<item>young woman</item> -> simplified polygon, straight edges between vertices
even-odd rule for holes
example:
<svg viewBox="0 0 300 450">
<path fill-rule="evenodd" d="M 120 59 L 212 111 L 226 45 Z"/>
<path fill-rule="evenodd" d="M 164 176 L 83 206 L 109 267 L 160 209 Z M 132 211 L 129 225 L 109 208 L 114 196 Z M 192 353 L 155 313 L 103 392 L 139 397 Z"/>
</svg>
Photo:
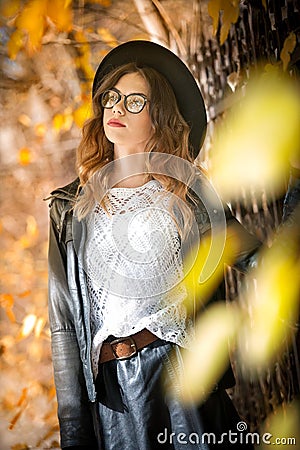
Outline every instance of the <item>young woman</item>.
<svg viewBox="0 0 300 450">
<path fill-rule="evenodd" d="M 184 64 L 170 51 L 156 44 L 144 41 L 133 41 L 122 45 L 111 51 L 101 63 L 96 74 L 93 87 L 93 102 L 94 116 L 83 127 L 83 137 L 78 150 L 78 180 L 52 193 L 49 259 L 49 310 L 52 338 L 53 358 L 62 448 L 122 450 L 216 448 L 203 438 L 203 432 L 221 433 L 230 430 L 234 433 L 239 419 L 225 392 L 234 382 L 230 369 L 220 381 L 206 403 L 199 408 L 194 407 L 184 408 L 174 395 L 163 389 L 175 381 L 182 368 L 180 349 L 190 345 L 193 327 L 192 312 L 186 308 L 187 293 L 180 281 L 184 278 L 183 244 L 191 232 L 193 222 L 200 238 L 211 232 L 210 200 L 205 199 L 205 187 L 198 171 L 191 170 L 191 176 L 186 175 L 200 149 L 206 127 L 206 118 L 203 100 L 195 80 Z M 226 211 L 227 222 L 235 223 L 235 229 L 244 241 L 236 257 L 236 265 L 243 269 L 252 264 L 260 243 Z M 217 227 L 222 223 L 223 212 L 213 209 Z M 190 178 L 198 188 L 198 196 L 190 188 Z M 163 156 L 155 166 L 151 166 L 156 156 Z M 232 448 L 252 448 L 243 444 Z"/>
</svg>

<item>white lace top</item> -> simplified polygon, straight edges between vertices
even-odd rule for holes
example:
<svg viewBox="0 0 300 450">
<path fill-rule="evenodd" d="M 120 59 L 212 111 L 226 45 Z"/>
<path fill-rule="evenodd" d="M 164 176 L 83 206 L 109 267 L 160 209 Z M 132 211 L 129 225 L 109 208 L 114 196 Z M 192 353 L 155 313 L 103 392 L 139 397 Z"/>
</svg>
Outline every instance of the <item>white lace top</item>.
<svg viewBox="0 0 300 450">
<path fill-rule="evenodd" d="M 108 194 L 109 204 L 107 213 L 99 204 L 87 218 L 87 236 L 84 256 L 88 290 L 91 302 L 92 360 L 94 374 L 97 374 L 98 361 L 102 342 L 110 335 L 117 337 L 127 336 L 146 328 L 159 337 L 185 347 L 189 345 L 189 331 L 191 324 L 187 317 L 185 308 L 182 303 L 186 296 L 186 289 L 180 283 L 183 273 L 180 239 L 176 223 L 170 209 L 171 194 L 164 190 L 157 180 L 152 180 L 144 185 L 136 188 L 112 188 Z"/>
</svg>

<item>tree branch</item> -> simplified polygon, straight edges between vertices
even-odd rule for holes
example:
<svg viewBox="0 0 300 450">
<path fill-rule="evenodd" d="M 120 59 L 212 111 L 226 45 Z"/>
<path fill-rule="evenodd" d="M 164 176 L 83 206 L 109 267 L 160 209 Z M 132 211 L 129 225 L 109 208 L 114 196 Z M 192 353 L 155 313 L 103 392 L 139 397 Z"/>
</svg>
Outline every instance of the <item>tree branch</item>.
<svg viewBox="0 0 300 450">
<path fill-rule="evenodd" d="M 169 41 L 168 36 L 160 15 L 158 14 L 157 10 L 154 6 L 152 0 L 133 0 L 139 13 L 142 21 L 152 41 L 165 46 L 168 46 Z"/>
</svg>

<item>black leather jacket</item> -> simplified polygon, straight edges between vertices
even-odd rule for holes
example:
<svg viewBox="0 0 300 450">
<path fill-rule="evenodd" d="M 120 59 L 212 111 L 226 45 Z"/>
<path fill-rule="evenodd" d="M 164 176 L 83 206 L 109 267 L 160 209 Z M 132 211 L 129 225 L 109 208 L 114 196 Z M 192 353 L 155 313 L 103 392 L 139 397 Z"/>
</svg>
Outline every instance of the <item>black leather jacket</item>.
<svg viewBox="0 0 300 450">
<path fill-rule="evenodd" d="M 89 318 L 90 314 L 90 308 L 84 272 L 74 245 L 74 239 L 78 239 L 80 252 L 80 241 L 84 239 L 84 229 L 80 223 L 74 219 L 72 212 L 79 181 L 77 180 L 64 187 L 51 192 L 50 215 L 49 274 L 49 313 L 52 342 L 52 349 L 54 372 L 58 403 L 58 413 L 60 428 L 62 449 L 68 447 L 94 449 L 101 449 L 96 403 L 96 392 L 91 363 L 91 335 Z M 255 263 L 256 253 L 260 243 L 256 238 L 248 233 L 236 219 L 227 211 L 227 222 L 234 223 L 245 244 L 236 256 L 235 265 L 240 269 L 244 271 Z M 195 215 L 201 236 L 209 229 L 209 221 L 201 204 L 195 206 Z M 233 376 L 230 370 L 220 383 L 222 387 L 230 387 L 233 383 Z M 214 297 L 218 299 L 218 291 Z"/>
</svg>

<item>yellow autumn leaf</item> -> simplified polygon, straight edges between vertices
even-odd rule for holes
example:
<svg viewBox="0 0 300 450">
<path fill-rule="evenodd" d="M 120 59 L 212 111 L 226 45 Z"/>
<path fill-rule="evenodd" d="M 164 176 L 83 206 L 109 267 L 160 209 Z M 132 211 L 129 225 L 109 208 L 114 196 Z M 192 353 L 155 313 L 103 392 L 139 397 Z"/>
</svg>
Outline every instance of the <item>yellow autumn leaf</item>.
<svg viewBox="0 0 300 450">
<path fill-rule="evenodd" d="M 257 450 L 266 450 L 270 449 L 270 444 L 274 446 L 277 438 L 278 440 L 278 445 L 274 448 L 295 449 L 300 441 L 300 431 L 299 427 L 300 419 L 300 405 L 299 398 L 295 397 L 292 401 L 284 404 L 284 408 L 282 405 L 277 405 L 272 413 L 270 413 L 264 422 L 260 426 L 260 436 L 265 436 L 265 438 L 261 440 L 260 444 L 257 448 Z"/>
<path fill-rule="evenodd" d="M 60 0 L 48 0 L 46 6 L 46 14 L 51 20 L 59 31 L 63 31 L 67 32 L 71 30 L 72 28 L 73 17 L 72 12 L 70 1 Z"/>
<path fill-rule="evenodd" d="M 83 102 L 73 113 L 73 119 L 77 126 L 81 128 L 86 120 L 88 120 L 91 116 L 92 111 L 91 110 L 91 103 L 89 102 Z"/>
<path fill-rule="evenodd" d="M 0 294 L 0 305 L 5 308 L 10 307 L 12 307 L 14 303 L 14 298 L 12 294 L 2 293 L 4 294 Z"/>
<path fill-rule="evenodd" d="M 224 275 L 224 267 L 225 261 L 228 265 L 232 261 L 239 245 L 239 244 L 232 232 L 229 228 L 227 230 L 219 231 L 212 237 L 202 237 L 200 246 L 196 254 L 193 250 L 190 255 L 186 258 L 184 266 L 188 269 L 182 281 L 182 287 L 187 291 L 187 296 L 184 305 L 189 315 L 193 313 L 193 308 L 201 308 L 209 299 L 212 294 L 219 285 Z M 196 302 L 194 305 L 194 298 Z"/>
<path fill-rule="evenodd" d="M 273 190 L 279 192 L 284 188 L 283 180 L 289 167 L 289 158 L 294 149 L 300 147 L 300 133 L 299 124 L 300 110 L 299 95 L 296 88 L 289 79 L 284 79 L 270 73 L 254 82 L 248 84 L 247 91 L 241 102 L 234 107 L 216 129 L 213 146 L 211 152 L 211 173 L 213 181 L 220 195 L 227 201 L 236 196 L 236 192 L 240 192 L 241 186 L 245 188 L 261 188 L 262 181 L 267 186 L 272 186 Z"/>
<path fill-rule="evenodd" d="M 22 29 L 30 33 L 35 32 L 41 28 L 44 28 L 44 19 L 46 8 L 46 0 L 29 0 L 21 11 L 19 15 L 16 20 L 15 24 L 17 28 Z"/>
<path fill-rule="evenodd" d="M 76 69 L 80 69 L 81 65 L 81 61 L 80 57 L 75 57 L 74 60 L 75 65 Z"/>
<path fill-rule="evenodd" d="M 224 2 L 223 6 L 223 10 L 222 23 L 220 34 L 220 44 L 222 45 L 226 41 L 231 25 L 236 23 L 238 19 L 240 10 L 239 7 L 239 2 L 240 1 L 236 0 L 234 1 L 230 1 Z"/>
<path fill-rule="evenodd" d="M 68 110 L 63 113 L 59 113 L 54 116 L 53 121 L 53 127 L 56 133 L 58 133 L 61 131 L 68 131 L 71 127 L 73 123 L 73 117 L 72 112 Z"/>
<path fill-rule="evenodd" d="M 228 350 L 229 342 L 234 339 L 241 323 L 240 314 L 238 309 L 224 303 L 219 303 L 211 306 L 202 314 L 196 324 L 195 331 L 195 341 L 191 349 L 183 351 L 183 356 L 184 370 L 180 375 L 179 380 L 179 390 L 176 381 L 172 389 L 179 393 L 181 400 L 185 403 L 195 402 L 198 403 L 204 401 L 217 383 L 228 366 L 229 362 Z"/>
<path fill-rule="evenodd" d="M 117 46 L 118 45 L 118 41 L 115 36 L 113 36 L 109 29 L 105 28 L 98 28 L 97 31 L 102 41 L 106 43 L 109 47 L 113 48 Z"/>
<path fill-rule="evenodd" d="M 6 314 L 11 323 L 16 323 L 16 318 L 14 313 L 12 309 L 10 308 L 6 308 Z"/>
<path fill-rule="evenodd" d="M 26 230 L 26 234 L 31 237 L 36 237 L 39 233 L 39 232 L 36 220 L 34 216 L 30 215 L 27 218 L 26 222 L 27 222 Z"/>
<path fill-rule="evenodd" d="M 230 32 L 231 23 L 230 21 L 226 21 L 223 23 L 222 24 L 220 32 L 220 44 L 223 45 L 226 40 L 228 36 L 229 30 Z"/>
<path fill-rule="evenodd" d="M 23 48 L 24 44 L 24 33 L 22 30 L 16 29 L 11 35 L 7 45 L 8 51 L 8 55 L 11 60 L 15 59 L 19 51 Z"/>
<path fill-rule="evenodd" d="M 94 70 L 91 64 L 91 53 L 90 46 L 86 37 L 83 31 L 77 31 L 74 36 L 78 43 L 84 44 L 79 47 L 80 52 L 80 56 L 78 56 L 75 60 L 76 67 L 77 67 L 83 71 L 88 79 L 93 79 L 94 74 Z"/>
<path fill-rule="evenodd" d="M 287 68 L 290 61 L 290 56 L 293 52 L 295 48 L 296 44 L 296 36 L 294 32 L 290 33 L 288 37 L 285 39 L 283 49 L 282 49 L 280 54 L 280 58 L 283 64 L 283 69 L 285 72 Z"/>
<path fill-rule="evenodd" d="M 280 68 L 279 64 L 275 64 L 267 63 L 264 67 L 264 73 L 261 75 L 266 78 L 267 77 L 270 75 L 276 77 L 280 77 Z"/>
<path fill-rule="evenodd" d="M 2 15 L 4 17 L 10 17 L 15 15 L 18 11 L 21 3 L 20 0 L 2 0 L 0 6 L 0 15 Z"/>
<path fill-rule="evenodd" d="M 36 136 L 40 137 L 44 137 L 45 133 L 46 135 L 47 128 L 45 124 L 43 123 L 40 123 L 36 124 L 34 128 L 35 134 Z"/>
<path fill-rule="evenodd" d="M 53 118 L 53 127 L 54 129 L 57 133 L 62 129 L 64 121 L 64 115 L 61 113 L 57 113 Z"/>
<path fill-rule="evenodd" d="M 50 400 L 55 397 L 56 393 L 56 390 L 54 384 L 53 384 L 49 390 L 48 395 L 48 399 Z"/>
<path fill-rule="evenodd" d="M 29 54 L 34 52 L 39 49 L 46 25 L 45 21 L 46 7 L 47 5 L 46 0 L 30 0 L 25 6 L 15 21 L 15 25 L 17 29 L 21 30 L 27 34 L 26 49 Z"/>
<path fill-rule="evenodd" d="M 18 118 L 19 124 L 20 122 L 23 126 L 28 127 L 31 125 L 31 120 L 29 116 L 25 114 L 21 114 Z"/>
<path fill-rule="evenodd" d="M 22 323 L 22 327 L 19 336 L 20 338 L 24 338 L 28 336 L 33 330 L 36 324 L 37 318 L 35 314 L 28 314 L 24 319 Z"/>
<path fill-rule="evenodd" d="M 208 3 L 208 12 L 211 17 L 213 20 L 213 31 L 215 35 L 216 33 L 218 28 L 220 12 L 223 7 L 223 0 L 210 0 Z"/>
<path fill-rule="evenodd" d="M 76 31 L 76 33 L 74 33 L 74 38 L 75 38 L 77 42 L 84 43 L 88 42 L 87 41 L 86 37 L 83 31 Z"/>
<path fill-rule="evenodd" d="M 12 294 L 4 293 L 0 295 L 0 304 L 5 310 L 6 314 L 12 324 L 16 322 L 16 319 L 12 309 L 14 305 L 14 298 Z"/>
<path fill-rule="evenodd" d="M 70 108 L 67 108 L 68 111 L 65 111 L 64 116 L 64 121 L 62 129 L 64 131 L 68 131 L 72 127 L 73 121 L 73 113 Z"/>
<path fill-rule="evenodd" d="M 37 226 L 36 219 L 32 215 L 28 216 L 26 221 L 27 223 L 26 230 L 25 234 L 22 235 L 19 240 L 19 245 L 20 243 L 21 248 L 28 248 L 35 244 L 37 238 L 39 234 L 39 230 Z"/>
<path fill-rule="evenodd" d="M 29 148 L 25 147 L 24 147 L 20 149 L 19 152 L 18 156 L 19 164 L 26 166 L 26 165 L 30 164 L 31 160 L 32 160 L 31 151 Z"/>
<path fill-rule="evenodd" d="M 26 234 L 22 236 L 21 236 L 19 240 L 19 245 L 20 243 L 21 248 L 25 249 L 30 247 L 31 243 L 31 241 L 27 235 Z"/>
<path fill-rule="evenodd" d="M 298 256 L 298 225 L 294 228 L 288 227 L 280 233 L 275 244 L 264 252 L 262 266 L 254 274 L 256 280 L 255 287 L 246 294 L 249 298 L 248 301 L 251 306 L 251 320 L 245 325 L 240 337 L 239 346 L 240 358 L 246 367 L 254 367 L 268 365 L 274 358 L 295 332 L 299 309 L 300 279 L 300 260 Z"/>
<path fill-rule="evenodd" d="M 93 79 L 94 74 L 94 70 L 90 62 L 90 56 L 91 58 L 90 51 L 86 49 L 82 54 L 82 55 L 79 59 L 79 67 L 82 69 L 86 76 L 89 80 Z"/>
<path fill-rule="evenodd" d="M 34 330 L 35 337 L 39 338 L 45 325 L 46 321 L 44 318 L 41 317 L 37 319 Z"/>
<path fill-rule="evenodd" d="M 18 294 L 19 299 L 20 298 L 24 298 L 30 295 L 31 293 L 31 291 L 29 290 L 25 290 L 27 291 L 24 291 Z"/>
</svg>

